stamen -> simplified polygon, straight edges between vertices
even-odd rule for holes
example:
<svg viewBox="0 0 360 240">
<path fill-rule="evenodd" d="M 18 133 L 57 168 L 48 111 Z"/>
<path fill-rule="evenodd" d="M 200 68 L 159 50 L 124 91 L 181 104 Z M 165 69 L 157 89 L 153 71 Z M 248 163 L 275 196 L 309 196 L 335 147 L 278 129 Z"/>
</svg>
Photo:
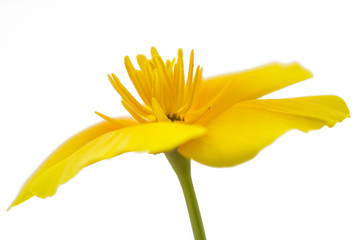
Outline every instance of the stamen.
<svg viewBox="0 0 360 240">
<path fill-rule="evenodd" d="M 177 97 L 179 90 L 177 86 L 178 85 L 177 81 L 178 81 L 179 74 L 178 67 L 179 67 L 178 63 L 175 63 L 174 68 L 173 84 L 175 86 L 174 97 L 176 103 L 177 101 Z M 176 111 L 178 109 L 172 109 L 172 111 Z"/>
<path fill-rule="evenodd" d="M 176 61 L 176 58 L 174 58 L 167 69 L 168 73 L 168 74 L 170 77 L 170 82 L 174 82 L 175 75 L 173 71 L 174 66 Z"/>
<path fill-rule="evenodd" d="M 189 98 L 188 97 L 190 93 L 191 85 L 193 80 L 193 76 L 194 60 L 194 50 L 192 50 L 190 56 L 189 68 L 188 72 L 188 76 L 186 84 L 185 95 L 185 100 Z"/>
<path fill-rule="evenodd" d="M 184 100 L 184 96 L 185 80 L 184 73 L 183 54 L 182 49 L 179 49 L 178 54 L 178 82 L 177 86 L 176 86 L 178 90 L 177 95 L 177 109 L 179 109 L 182 105 Z"/>
<path fill-rule="evenodd" d="M 145 116 L 148 115 L 152 114 L 152 112 L 147 109 L 138 102 L 127 90 L 121 83 L 114 73 L 112 76 L 108 75 L 109 79 L 113 86 L 123 99 L 125 101 L 136 111 L 140 113 Z"/>
<path fill-rule="evenodd" d="M 158 52 L 155 47 L 151 47 L 151 54 L 153 58 L 157 55 L 159 55 Z"/>
<path fill-rule="evenodd" d="M 127 102 L 123 101 L 121 101 L 121 102 L 124 107 L 130 114 L 134 119 L 140 123 L 145 123 L 150 122 L 142 116 L 136 111 L 133 109 L 131 107 Z"/>
<path fill-rule="evenodd" d="M 173 82 L 174 80 L 174 74 L 172 70 L 173 66 L 171 61 L 170 60 L 166 60 L 166 67 L 167 75 L 169 76 L 170 80 L 170 82 Z"/>
<path fill-rule="evenodd" d="M 194 96 L 197 91 L 200 84 L 200 82 L 202 74 L 202 67 L 201 69 L 199 65 L 196 70 L 195 76 L 190 90 L 191 90 L 189 95 L 184 106 L 177 112 L 180 113 L 184 113 L 188 111 L 191 107 L 193 102 Z"/>
<path fill-rule="evenodd" d="M 170 83 L 170 79 L 167 73 L 166 68 L 166 67 L 162 58 L 158 55 L 154 57 L 154 60 L 156 68 L 159 70 L 159 73 L 162 79 L 164 79 L 170 87 L 170 89 L 172 88 Z"/>
<path fill-rule="evenodd" d="M 142 79 L 138 79 L 136 75 L 136 71 L 137 71 L 134 67 L 129 57 L 127 55 L 124 59 L 126 69 L 130 78 L 138 93 L 141 98 L 146 104 L 151 105 L 150 103 L 150 99 L 147 99 L 146 95 L 145 90 L 143 87 L 144 84 L 141 84 L 144 82 L 140 80 Z"/>
<path fill-rule="evenodd" d="M 150 81 L 151 85 L 153 81 L 152 79 L 153 73 L 153 69 L 154 69 L 151 65 L 151 61 L 149 60 L 148 59 L 145 63 L 145 71 L 147 76 Z"/>
<path fill-rule="evenodd" d="M 175 59 L 174 57 L 169 68 L 170 72 L 172 72 L 172 70 L 176 61 L 176 57 Z"/>
<path fill-rule="evenodd" d="M 148 77 L 146 73 L 146 62 L 149 61 L 144 55 L 137 55 L 137 61 L 141 70 L 142 71 L 137 71 L 140 73 L 141 77 L 142 78 L 137 78 L 143 80 L 145 84 L 144 84 L 147 89 L 148 93 L 150 93 L 151 87 L 151 78 Z M 148 99 L 151 99 L 151 96 L 149 96 Z"/>
<path fill-rule="evenodd" d="M 144 95 L 144 99 L 143 99 L 146 105 L 151 106 L 150 100 L 151 98 L 151 90 L 150 85 L 146 78 L 148 77 L 142 72 L 143 71 L 137 70 L 135 72 L 135 77 L 138 81 L 138 86 L 139 84 L 140 89 L 142 89 L 142 94 Z"/>
<path fill-rule="evenodd" d="M 120 126 L 124 126 L 124 124 L 116 119 L 109 117 L 96 111 L 95 110 L 95 114 L 96 114 L 102 118 L 107 121 L 115 124 Z"/>
<path fill-rule="evenodd" d="M 152 106 L 154 113 L 154 114 L 158 120 L 159 121 L 163 121 L 170 122 L 170 120 L 164 112 L 159 104 L 155 98 L 150 99 L 152 100 Z"/>
<path fill-rule="evenodd" d="M 166 71 L 166 68 L 164 63 L 161 57 L 157 55 L 154 59 L 156 68 L 159 70 L 159 76 L 161 80 L 162 78 L 164 90 L 164 94 L 166 94 L 164 97 L 168 100 L 170 112 L 175 110 L 174 107 L 175 103 L 174 102 L 174 90 L 172 84 L 170 83 L 170 79 Z"/>
<path fill-rule="evenodd" d="M 143 55 L 137 55 L 137 61 L 139 66 L 141 70 L 145 71 L 145 63 L 147 60 L 147 58 Z"/>
<path fill-rule="evenodd" d="M 152 93 L 152 97 L 157 99 L 159 104 L 163 110 L 164 108 L 166 112 L 167 106 L 166 101 L 164 101 L 163 86 L 161 85 L 163 85 L 159 78 L 159 74 L 157 69 L 155 69 L 153 75 Z"/>
<path fill-rule="evenodd" d="M 171 61 L 167 59 L 166 62 L 166 68 L 169 74 L 169 70 L 172 70 L 170 69 L 171 65 Z"/>
</svg>

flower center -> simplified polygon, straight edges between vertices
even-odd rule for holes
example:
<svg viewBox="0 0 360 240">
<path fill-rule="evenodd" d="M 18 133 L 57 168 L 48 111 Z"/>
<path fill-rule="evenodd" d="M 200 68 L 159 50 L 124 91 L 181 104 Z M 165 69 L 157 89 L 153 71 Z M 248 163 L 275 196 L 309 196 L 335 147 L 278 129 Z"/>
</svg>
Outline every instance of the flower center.
<svg viewBox="0 0 360 240">
<path fill-rule="evenodd" d="M 160 56 L 154 46 L 151 50 L 152 59 L 148 59 L 143 55 L 137 55 L 137 61 L 140 69 L 135 69 L 128 56 L 125 57 L 125 66 L 131 80 L 144 104 L 139 103 L 127 90 L 118 79 L 115 74 L 108 75 L 113 86 L 122 97 L 122 103 L 125 108 L 138 122 L 143 123 L 157 121 L 183 121 L 191 123 L 200 118 L 203 114 L 209 110 L 209 105 L 195 111 L 192 107 L 202 79 L 202 69 L 198 65 L 194 74 L 194 51 L 191 51 L 188 72 L 186 82 L 185 78 L 182 48 L 178 50 L 178 55 L 177 59 L 169 60 L 164 61 Z"/>
<path fill-rule="evenodd" d="M 168 119 L 172 121 L 184 121 L 184 117 L 182 117 L 176 114 L 172 114 L 174 115 L 167 115 Z"/>
</svg>

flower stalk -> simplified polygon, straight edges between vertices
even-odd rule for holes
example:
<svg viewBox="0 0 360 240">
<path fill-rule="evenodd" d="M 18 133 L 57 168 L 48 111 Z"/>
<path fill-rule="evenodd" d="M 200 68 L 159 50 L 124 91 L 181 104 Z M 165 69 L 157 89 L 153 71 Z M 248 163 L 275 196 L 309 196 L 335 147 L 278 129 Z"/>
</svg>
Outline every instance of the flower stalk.
<svg viewBox="0 0 360 240">
<path fill-rule="evenodd" d="M 206 240 L 206 238 L 203 224 L 195 192 L 192 181 L 191 174 L 191 162 L 180 154 L 175 150 L 165 154 L 168 160 L 175 172 L 180 182 L 186 202 L 189 215 L 195 240 Z"/>
</svg>

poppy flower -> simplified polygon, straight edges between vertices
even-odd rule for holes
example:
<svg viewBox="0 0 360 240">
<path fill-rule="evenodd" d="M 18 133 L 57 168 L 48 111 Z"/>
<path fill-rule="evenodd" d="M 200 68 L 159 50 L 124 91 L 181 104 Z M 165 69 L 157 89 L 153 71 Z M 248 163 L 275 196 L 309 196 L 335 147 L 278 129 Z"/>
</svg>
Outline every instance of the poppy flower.
<svg viewBox="0 0 360 240">
<path fill-rule="evenodd" d="M 290 130 L 297 129 L 306 132 L 327 126 L 332 127 L 349 116 L 349 111 L 344 101 L 339 97 L 330 95 L 301 97 L 282 99 L 259 99 L 260 97 L 277 90 L 312 77 L 309 71 L 297 63 L 284 64 L 273 63 L 246 71 L 203 79 L 202 74 L 203 70 L 199 65 L 194 70 L 194 51 L 191 52 L 187 75 L 184 71 L 183 52 L 179 49 L 177 59 L 163 61 L 155 48 L 151 48 L 152 57 L 148 59 L 143 55 L 137 55 L 137 62 L 140 69 L 135 68 L 128 57 L 125 57 L 125 68 L 143 103 L 132 96 L 114 74 L 108 76 L 112 85 L 122 98 L 121 103 L 131 116 L 127 117 L 113 118 L 97 112 L 103 121 L 80 132 L 65 142 L 47 158 L 44 162 L 30 177 L 24 185 L 11 207 L 19 204 L 34 196 L 43 198 L 54 195 L 59 186 L 72 178 L 83 168 L 101 160 L 108 159 L 127 152 L 165 153 L 180 179 L 188 206 L 193 226 L 195 239 L 205 238 L 202 228 L 201 219 L 191 181 L 189 158 L 202 164 L 214 167 L 228 167 L 237 165 L 251 159 L 281 135 Z"/>
</svg>

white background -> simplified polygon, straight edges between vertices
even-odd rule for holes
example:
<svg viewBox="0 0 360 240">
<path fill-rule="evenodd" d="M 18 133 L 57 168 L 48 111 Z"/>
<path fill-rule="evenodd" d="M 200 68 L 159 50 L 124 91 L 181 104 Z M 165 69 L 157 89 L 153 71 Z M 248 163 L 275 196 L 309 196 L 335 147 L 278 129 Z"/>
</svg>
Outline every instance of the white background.
<svg viewBox="0 0 360 240">
<path fill-rule="evenodd" d="M 351 111 L 351 118 L 331 129 L 326 128 L 306 134 L 295 131 L 287 133 L 249 162 L 232 168 L 221 169 L 211 168 L 193 162 L 193 178 L 208 239 L 279 240 L 360 239 L 360 180 L 359 127 L 360 35 L 360 4 L 357 0 L 315 1 L 209 1 L 13 1 L 0 0 L 0 144 L 1 148 L 0 171 L 0 239 L 8 240 L 21 239 L 192 239 L 191 228 L 181 190 L 174 173 L 164 156 L 131 153 L 90 166 L 60 188 L 55 196 L 44 200 L 35 197 L 8 212 L 5 211 L 26 179 L 52 150 L 74 133 L 100 120 L 92 111 L 98 111 L 111 116 L 128 115 L 120 103 L 120 98 L 108 82 L 106 74 L 114 72 L 131 89 L 123 64 L 123 57 L 128 54 L 134 61 L 137 53 L 149 54 L 150 46 L 156 46 L 165 59 L 175 57 L 180 46 L 184 49 L 184 55 L 188 56 L 191 49 L 195 49 L 195 62 L 203 66 L 205 76 L 242 70 L 273 61 L 287 62 L 298 61 L 314 72 L 314 78 L 266 96 L 275 98 L 327 94 L 339 95 L 346 101 Z"/>
</svg>

